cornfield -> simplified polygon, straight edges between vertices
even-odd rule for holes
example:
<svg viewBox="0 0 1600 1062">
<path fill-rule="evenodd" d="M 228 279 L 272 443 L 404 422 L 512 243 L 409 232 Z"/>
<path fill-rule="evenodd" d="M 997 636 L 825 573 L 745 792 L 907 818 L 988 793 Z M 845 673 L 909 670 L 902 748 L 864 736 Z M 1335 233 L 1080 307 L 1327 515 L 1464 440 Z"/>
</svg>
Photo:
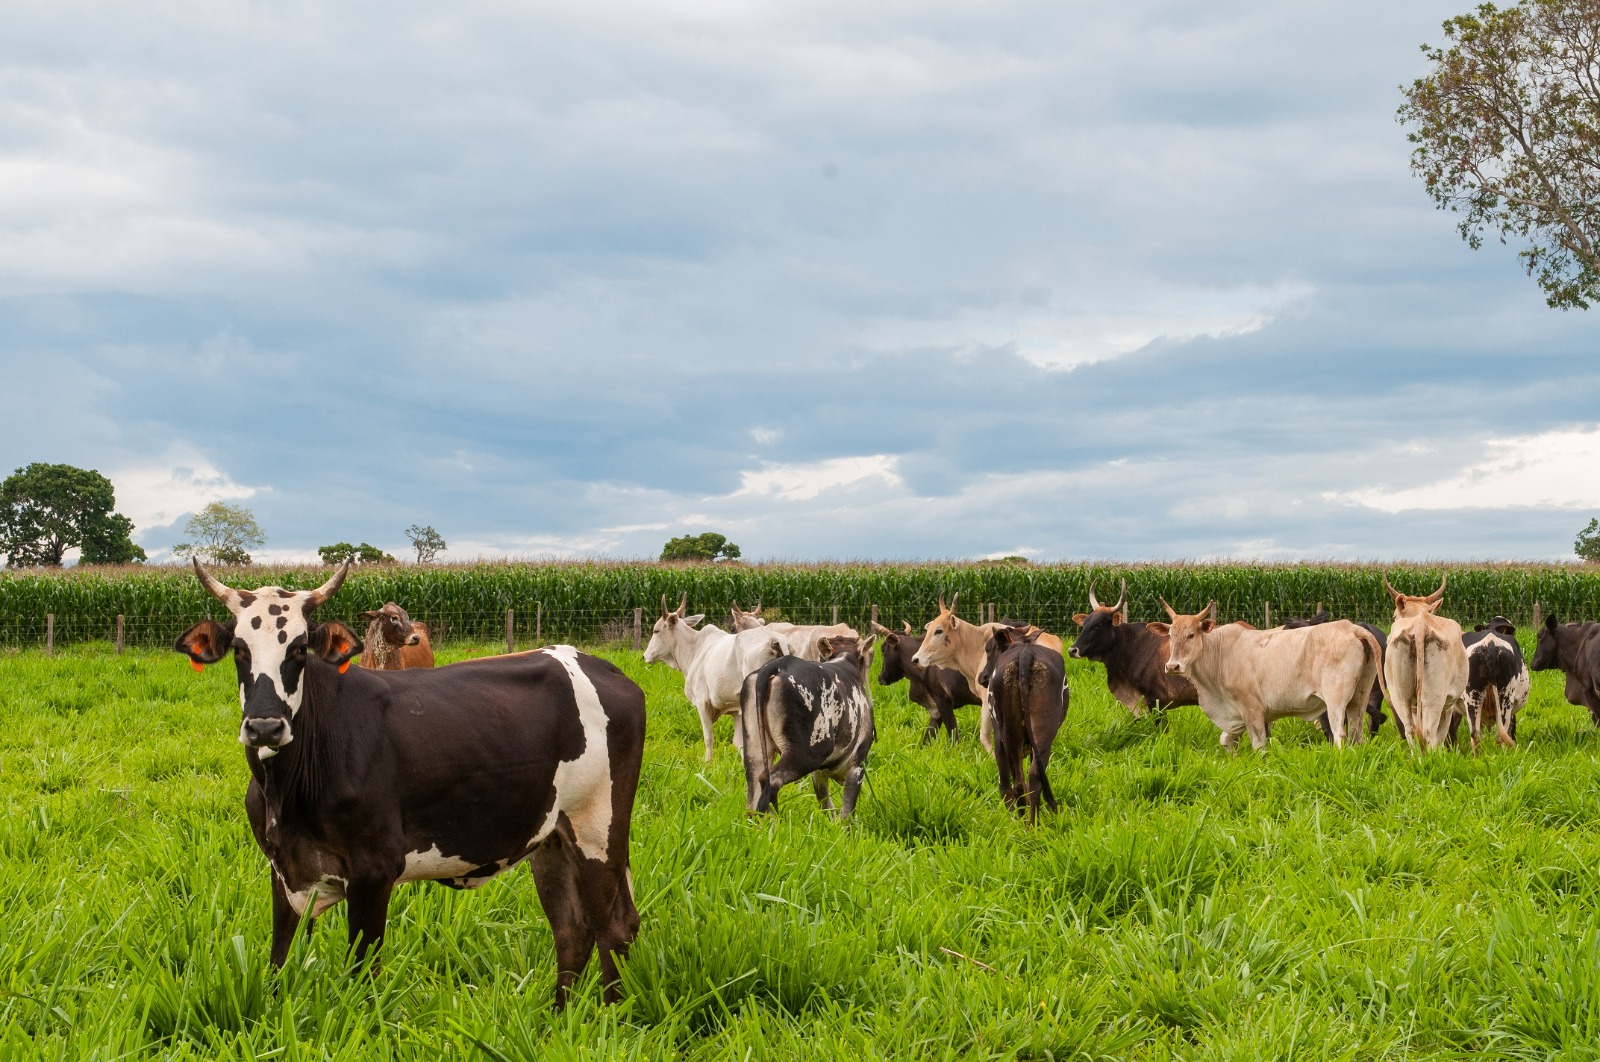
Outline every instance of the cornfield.
<svg viewBox="0 0 1600 1062">
<path fill-rule="evenodd" d="M 758 601 L 796 622 L 845 621 L 862 628 L 877 605 L 880 622 L 897 627 L 903 619 L 921 627 L 940 600 L 960 593 L 960 614 L 977 619 L 980 606 L 993 604 L 995 617 L 1026 619 L 1056 631 L 1071 631 L 1073 613 L 1084 611 L 1091 579 L 1104 604 L 1116 598 L 1119 579 L 1126 578 L 1133 618 L 1162 618 L 1161 596 L 1181 611 L 1196 611 L 1215 599 L 1221 619 L 1271 623 L 1324 606 L 1338 616 L 1386 624 L 1392 612 L 1381 584 L 1385 572 L 1398 589 L 1426 594 L 1449 573 L 1444 612 L 1467 623 L 1500 614 L 1525 625 L 1537 600 L 1546 614 L 1588 619 L 1600 614 L 1600 569 L 1572 565 L 1446 564 L 1368 565 L 1117 564 L 1024 565 L 993 563 L 774 565 L 671 565 L 642 563 L 478 564 L 433 566 L 383 565 L 356 569 L 322 615 L 362 627 L 356 615 L 393 599 L 429 625 L 436 642 L 498 642 L 505 637 L 506 611 L 513 610 L 514 637 L 522 642 L 617 640 L 631 631 L 637 607 L 647 630 L 665 594 L 673 605 L 687 592 L 691 612 L 706 612 L 709 622 L 724 622 L 731 601 L 750 607 Z M 44 641 L 47 615 L 53 615 L 57 643 L 112 639 L 121 614 L 128 644 L 162 645 L 201 617 L 226 618 L 186 567 L 130 568 L 0 573 L 0 645 L 35 645 Z M 310 588 L 327 578 L 330 570 L 316 567 L 220 569 L 218 575 L 232 585 Z"/>
</svg>

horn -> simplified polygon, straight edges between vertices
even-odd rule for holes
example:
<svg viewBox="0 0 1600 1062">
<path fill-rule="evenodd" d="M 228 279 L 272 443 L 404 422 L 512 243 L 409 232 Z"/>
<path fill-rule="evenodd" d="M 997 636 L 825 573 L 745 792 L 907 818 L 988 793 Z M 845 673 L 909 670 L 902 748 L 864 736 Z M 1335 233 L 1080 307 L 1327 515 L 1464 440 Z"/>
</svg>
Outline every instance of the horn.
<svg viewBox="0 0 1600 1062">
<path fill-rule="evenodd" d="M 942 613 L 947 611 L 945 603 L 944 596 L 941 591 L 939 598 L 939 612 Z"/>
<path fill-rule="evenodd" d="M 348 573 L 352 561 L 346 560 L 326 582 L 311 592 L 308 608 L 315 608 L 329 600 L 339 589 Z"/>
<path fill-rule="evenodd" d="M 762 599 L 758 598 L 754 607 L 751 611 L 751 614 L 759 615 L 762 609 Z"/>
<path fill-rule="evenodd" d="M 1120 609 L 1126 604 L 1127 593 L 1126 581 L 1124 577 L 1121 581 L 1119 600 L 1111 607 L 1115 610 Z"/>
<path fill-rule="evenodd" d="M 1209 613 L 1214 615 L 1216 604 L 1215 600 L 1211 600 L 1206 607 L 1199 615 L 1199 617 L 1203 618 Z"/>
<path fill-rule="evenodd" d="M 1101 607 L 1094 592 L 1095 580 L 1091 577 L 1088 596 L 1089 602 L 1091 606 L 1091 610 L 1097 610 Z"/>
<path fill-rule="evenodd" d="M 913 634 L 914 632 L 908 620 L 902 620 L 904 628 L 906 634 Z"/>
<path fill-rule="evenodd" d="M 1403 595 L 1396 591 L 1388 581 L 1386 571 L 1383 575 L 1383 585 L 1385 590 L 1393 599 L 1397 599 Z"/>
<path fill-rule="evenodd" d="M 1440 586 L 1436 591 L 1425 599 L 1429 603 L 1434 603 L 1440 601 L 1444 595 L 1447 579 L 1447 573 L 1442 574 Z"/>
<path fill-rule="evenodd" d="M 231 608 L 237 600 L 237 592 L 219 581 L 208 572 L 197 557 L 193 557 L 192 561 L 197 577 L 203 586 L 218 600 Z"/>
<path fill-rule="evenodd" d="M 663 618 L 667 617 L 669 614 L 667 599 L 667 595 L 663 592 L 661 599 L 661 613 Z"/>
<path fill-rule="evenodd" d="M 687 598 L 687 591 L 684 591 L 681 598 L 680 603 L 675 612 L 680 616 L 682 616 L 686 610 Z"/>
<path fill-rule="evenodd" d="M 732 609 L 734 613 L 738 613 L 742 611 L 740 608 L 736 599 L 732 600 Z"/>
<path fill-rule="evenodd" d="M 886 635 L 893 635 L 892 631 L 876 621 L 871 621 L 871 630 L 876 634 Z"/>
<path fill-rule="evenodd" d="M 1169 618 L 1175 621 L 1177 619 L 1178 615 L 1174 609 L 1166 602 L 1164 598 L 1158 595 L 1158 600 L 1169 614 Z"/>
<path fill-rule="evenodd" d="M 949 608 L 949 610 L 953 615 L 956 611 L 957 603 L 959 599 L 959 591 L 957 591 L 952 598 Z"/>
</svg>

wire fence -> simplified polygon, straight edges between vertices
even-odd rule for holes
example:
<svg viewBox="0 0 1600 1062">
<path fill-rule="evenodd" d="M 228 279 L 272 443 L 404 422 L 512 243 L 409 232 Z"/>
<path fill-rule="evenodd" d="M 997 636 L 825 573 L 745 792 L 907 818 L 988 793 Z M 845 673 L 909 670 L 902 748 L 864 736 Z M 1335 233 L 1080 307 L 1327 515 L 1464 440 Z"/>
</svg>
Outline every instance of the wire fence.
<svg viewBox="0 0 1600 1062">
<path fill-rule="evenodd" d="M 432 644 L 504 645 L 508 651 L 564 642 L 592 646 L 643 647 L 660 612 L 660 603 L 622 602 L 609 607 L 547 609 L 537 601 L 518 608 L 465 610 L 420 607 L 409 610 L 413 620 L 426 624 Z M 199 613 L 169 609 L 113 616 L 96 613 L 48 613 L 0 622 L 0 646 L 15 650 L 52 650 L 74 644 L 105 643 L 113 647 L 170 648 L 180 634 L 202 618 L 228 619 L 221 605 L 211 605 Z M 1217 602 L 1217 618 L 1224 622 L 1243 620 L 1260 627 L 1277 626 L 1292 617 L 1308 617 L 1323 609 L 1337 617 L 1387 625 L 1392 615 L 1369 597 L 1262 600 L 1223 594 Z M 808 625 L 843 622 L 864 633 L 874 621 L 896 632 L 908 625 L 919 634 L 937 606 L 914 608 L 857 601 L 805 603 L 786 608 L 769 603 L 762 609 L 764 618 Z M 1075 616 L 1087 610 L 1087 601 L 1042 600 L 961 601 L 959 614 L 971 622 L 1000 619 L 1030 622 L 1070 640 L 1077 631 Z M 1522 627 L 1532 622 L 1534 599 L 1481 600 L 1469 611 L 1450 609 L 1447 596 L 1444 612 L 1469 627 L 1501 614 Z M 1600 589 L 1544 605 L 1546 615 L 1560 608 L 1562 620 L 1600 616 Z M 1133 620 L 1167 619 L 1157 593 L 1135 594 L 1129 590 L 1128 613 Z M 729 629 L 732 600 L 713 603 L 692 601 L 690 613 L 705 613 L 705 622 Z M 329 604 L 318 617 L 341 620 L 363 636 L 368 625 L 355 614 L 344 614 Z M 1186 612 L 1200 611 L 1207 601 L 1172 600 L 1173 607 Z"/>
</svg>

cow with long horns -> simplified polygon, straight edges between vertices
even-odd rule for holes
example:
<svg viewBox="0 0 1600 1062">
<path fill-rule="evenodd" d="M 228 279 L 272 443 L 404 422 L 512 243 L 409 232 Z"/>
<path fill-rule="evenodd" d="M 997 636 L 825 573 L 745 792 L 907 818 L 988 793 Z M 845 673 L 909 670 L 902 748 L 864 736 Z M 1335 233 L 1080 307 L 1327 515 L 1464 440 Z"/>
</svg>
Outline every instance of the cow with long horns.
<svg viewBox="0 0 1600 1062">
<path fill-rule="evenodd" d="M 1384 668 L 1389 699 L 1411 745 L 1428 751 L 1447 742 L 1454 716 L 1467 714 L 1466 690 L 1469 674 L 1469 663 L 1458 622 L 1436 615 L 1443 598 L 1447 576 L 1435 592 L 1424 597 L 1406 595 L 1394 589 L 1384 575 L 1383 586 L 1394 602 L 1395 618 L 1389 636 Z M 1478 749 L 1479 721 L 1469 717 L 1474 752 Z"/>
<path fill-rule="evenodd" d="M 686 616 L 687 592 L 676 609 L 669 609 L 666 595 L 661 596 L 661 615 L 655 623 L 643 656 L 646 664 L 664 662 L 684 675 L 685 696 L 696 709 L 702 726 L 706 763 L 713 759 L 715 721 L 724 714 L 735 717 L 734 745 L 743 749 L 742 719 L 740 713 L 740 693 L 746 676 L 786 652 L 783 641 L 759 627 L 733 635 L 710 623 L 700 627 L 705 615 Z"/>
<path fill-rule="evenodd" d="M 283 966 L 299 921 L 309 922 L 340 901 L 347 903 L 349 940 L 357 963 L 381 946 L 393 887 L 402 882 L 429 880 L 471 889 L 518 863 L 529 862 L 555 940 L 557 1007 L 598 946 L 606 1001 L 619 998 L 618 959 L 624 957 L 640 926 L 628 867 L 629 832 L 646 731 L 644 692 L 613 665 L 565 645 L 421 670 L 386 671 L 348 668 L 364 646 L 351 629 L 336 621 L 317 622 L 315 612 L 340 589 L 348 563 L 316 590 L 234 589 L 219 582 L 196 560 L 197 578 L 231 613 L 227 623 L 202 620 L 179 637 L 175 646 L 198 670 L 233 653 L 242 708 L 239 736 L 251 775 L 245 802 L 251 829 L 272 870 L 272 964 Z"/>
<path fill-rule="evenodd" d="M 1120 597 L 1110 606 L 1103 605 L 1097 600 L 1092 579 L 1089 589 L 1090 613 L 1077 613 L 1072 619 L 1081 626 L 1080 634 L 1067 652 L 1072 658 L 1093 660 L 1105 666 L 1108 690 L 1138 718 L 1147 708 L 1162 712 L 1171 707 L 1198 704 L 1198 694 L 1192 683 L 1182 676 L 1168 672 L 1165 665 L 1170 654 L 1168 637 L 1142 622 L 1129 622 L 1126 617 L 1126 581 L 1122 579 Z"/>
</svg>

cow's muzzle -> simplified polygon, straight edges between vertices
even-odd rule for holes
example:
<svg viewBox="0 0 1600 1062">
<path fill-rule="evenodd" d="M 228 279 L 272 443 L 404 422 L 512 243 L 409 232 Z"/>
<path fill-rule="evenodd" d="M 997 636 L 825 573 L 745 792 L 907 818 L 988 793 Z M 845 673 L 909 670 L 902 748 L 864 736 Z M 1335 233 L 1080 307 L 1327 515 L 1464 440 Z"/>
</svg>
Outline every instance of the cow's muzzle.
<svg viewBox="0 0 1600 1062">
<path fill-rule="evenodd" d="M 1169 660 L 1165 666 L 1165 670 L 1171 674 L 1182 674 L 1184 671 L 1184 666 L 1181 662 Z"/>
<path fill-rule="evenodd" d="M 292 734 L 287 720 L 276 717 L 246 717 L 243 721 L 240 733 L 240 741 L 248 747 L 276 749 L 292 741 Z"/>
<path fill-rule="evenodd" d="M 1081 654 L 1079 650 L 1076 646 L 1072 646 L 1067 649 L 1067 654 L 1070 658 L 1077 659 L 1081 658 Z"/>
</svg>

